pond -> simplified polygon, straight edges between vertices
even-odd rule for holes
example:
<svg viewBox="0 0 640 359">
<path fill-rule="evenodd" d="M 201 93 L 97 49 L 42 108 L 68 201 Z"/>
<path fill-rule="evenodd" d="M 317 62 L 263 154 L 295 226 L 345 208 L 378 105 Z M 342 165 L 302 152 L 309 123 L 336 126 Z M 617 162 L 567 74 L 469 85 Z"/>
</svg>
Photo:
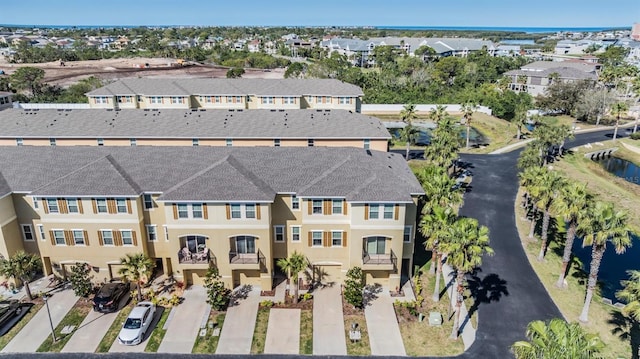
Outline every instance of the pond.
<svg viewBox="0 0 640 359">
<path fill-rule="evenodd" d="M 620 301 L 615 298 L 615 293 L 622 288 L 620 281 L 628 279 L 627 270 L 640 270 L 640 261 L 637 259 L 640 258 L 640 238 L 634 235 L 632 238 L 633 247 L 627 249 L 625 253 L 620 255 L 616 254 L 612 245 L 608 243 L 599 271 L 598 278 L 602 285 L 601 289 L 602 297 L 611 299 L 613 302 Z M 590 269 L 591 255 L 591 245 L 582 249 L 582 239 L 576 238 L 573 248 L 574 255 L 579 258 L 583 265 L 583 269 L 587 276 Z M 585 290 L 586 288 L 586 277 L 585 279 Z"/>
<path fill-rule="evenodd" d="M 603 167 L 609 172 L 627 181 L 635 184 L 640 186 L 640 167 L 632 162 L 619 158 L 615 157 L 611 157 L 600 161 Z"/>
<path fill-rule="evenodd" d="M 419 127 L 419 134 L 416 140 L 416 145 L 423 146 L 428 145 L 430 142 L 431 133 L 432 129 L 425 127 Z M 470 132 L 470 145 L 485 145 L 489 143 L 489 140 L 476 130 L 475 128 L 471 127 Z M 400 135 L 400 128 L 388 128 L 388 130 L 394 139 L 398 139 Z M 461 139 L 466 140 L 466 128 L 461 126 L 460 137 Z"/>
<path fill-rule="evenodd" d="M 535 45 L 535 40 L 533 39 L 502 39 L 504 40 L 500 40 L 500 44 L 509 45 Z"/>
</svg>

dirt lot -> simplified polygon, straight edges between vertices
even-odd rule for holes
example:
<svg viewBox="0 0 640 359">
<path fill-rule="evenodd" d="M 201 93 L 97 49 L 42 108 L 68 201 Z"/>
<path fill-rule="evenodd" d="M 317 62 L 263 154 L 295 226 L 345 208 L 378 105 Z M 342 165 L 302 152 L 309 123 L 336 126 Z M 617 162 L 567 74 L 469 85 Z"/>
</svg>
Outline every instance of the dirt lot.
<svg viewBox="0 0 640 359">
<path fill-rule="evenodd" d="M 44 81 L 48 83 L 63 86 L 67 86 L 90 76 L 95 76 L 105 80 L 114 80 L 131 77 L 172 78 L 201 78 L 205 77 L 220 78 L 226 77 L 227 68 L 219 66 L 190 63 L 184 66 L 171 66 L 177 59 L 157 58 L 132 58 L 110 59 L 87 61 L 66 62 L 64 67 L 57 62 L 30 64 L 8 64 L 4 58 L 0 58 L 0 68 L 8 75 L 12 74 L 17 68 L 27 66 L 38 67 L 45 70 L 45 76 Z M 283 78 L 284 69 L 263 70 L 259 69 L 246 69 L 243 78 Z M 150 65 L 145 68 L 145 64 Z"/>
</svg>

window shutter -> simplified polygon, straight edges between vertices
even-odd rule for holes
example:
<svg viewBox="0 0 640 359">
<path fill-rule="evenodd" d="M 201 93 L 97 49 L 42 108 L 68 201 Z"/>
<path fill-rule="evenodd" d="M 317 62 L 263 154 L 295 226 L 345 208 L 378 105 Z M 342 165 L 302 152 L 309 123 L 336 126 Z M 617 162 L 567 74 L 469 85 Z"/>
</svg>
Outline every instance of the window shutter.
<svg viewBox="0 0 640 359">
<path fill-rule="evenodd" d="M 261 218 L 261 206 L 260 204 L 256 204 L 256 219 L 260 220 Z"/>
<path fill-rule="evenodd" d="M 136 231 L 132 231 L 132 241 L 134 246 L 137 246 L 137 238 Z"/>
<path fill-rule="evenodd" d="M 45 214 L 48 214 L 49 212 L 48 208 L 48 204 L 46 200 L 47 199 L 42 199 L 43 207 Z"/>
<path fill-rule="evenodd" d="M 308 205 L 308 214 L 311 215 L 312 213 L 312 201 L 313 203 L 312 199 L 308 199 L 307 201 Z"/>
<path fill-rule="evenodd" d="M 324 209 L 324 215 L 330 215 L 331 213 L 331 207 L 332 205 L 331 200 L 329 200 L 325 199 L 324 201 L 323 199 Z"/>
<path fill-rule="evenodd" d="M 208 219 L 208 208 L 206 203 L 202 203 L 203 218 L 206 219 Z"/>
<path fill-rule="evenodd" d="M 346 199 L 344 200 L 343 201 L 343 215 L 347 215 L 347 203 Z"/>
<path fill-rule="evenodd" d="M 128 197 L 126 200 L 127 212 L 129 214 L 133 213 L 132 212 L 131 201 Z"/>
<path fill-rule="evenodd" d="M 80 214 L 83 214 L 83 209 L 82 200 L 81 198 L 77 198 L 78 210 Z"/>
<path fill-rule="evenodd" d="M 178 215 L 177 204 L 173 203 L 175 204 L 172 204 L 173 210 L 173 217 L 174 219 L 178 219 Z"/>
<path fill-rule="evenodd" d="M 66 204 L 66 200 L 64 199 L 58 198 L 57 201 L 59 209 L 59 213 L 64 214 L 68 213 L 68 210 Z"/>
<path fill-rule="evenodd" d="M 226 212 L 226 216 L 227 220 L 231 219 L 231 215 L 230 204 L 227 203 L 225 206 Z"/>
<path fill-rule="evenodd" d="M 68 230 L 65 230 L 64 232 L 66 244 L 69 246 L 73 246 L 75 245 L 75 241 L 73 237 L 72 231 Z"/>
<path fill-rule="evenodd" d="M 100 246 L 103 246 L 104 244 L 102 233 L 99 229 L 97 232 L 98 232 L 98 241 Z"/>
<path fill-rule="evenodd" d="M 369 204 L 365 204 L 364 209 L 364 219 L 367 220 L 369 219 Z"/>
<path fill-rule="evenodd" d="M 86 247 L 90 245 L 89 241 L 88 232 L 85 230 L 83 230 L 83 234 Z"/>
<path fill-rule="evenodd" d="M 397 204 L 395 204 L 394 213 L 394 220 L 398 220 L 399 216 L 399 205 Z"/>
<path fill-rule="evenodd" d="M 119 230 L 115 231 L 113 231 L 112 234 L 114 245 L 115 246 L 122 246 L 121 238 L 121 234 Z"/>
<path fill-rule="evenodd" d="M 97 214 L 97 203 L 95 198 L 93 198 L 91 199 L 92 203 L 93 213 L 96 214 Z"/>
<path fill-rule="evenodd" d="M 347 231 L 343 232 L 342 237 L 342 245 L 343 247 L 347 247 L 347 232 L 345 232 Z"/>
<path fill-rule="evenodd" d="M 310 230 L 308 233 L 308 246 L 311 247 L 312 247 L 312 233 Z"/>
<path fill-rule="evenodd" d="M 53 229 L 52 231 L 51 229 L 49 232 L 51 243 L 51 244 L 55 246 L 56 244 L 54 233 Z"/>
<path fill-rule="evenodd" d="M 117 213 L 117 209 L 116 204 L 114 199 L 107 199 L 107 201 L 108 213 L 113 214 Z"/>
<path fill-rule="evenodd" d="M 330 241 L 331 233 L 326 231 L 324 233 L 323 231 L 324 243 L 324 247 L 330 247 Z"/>
</svg>

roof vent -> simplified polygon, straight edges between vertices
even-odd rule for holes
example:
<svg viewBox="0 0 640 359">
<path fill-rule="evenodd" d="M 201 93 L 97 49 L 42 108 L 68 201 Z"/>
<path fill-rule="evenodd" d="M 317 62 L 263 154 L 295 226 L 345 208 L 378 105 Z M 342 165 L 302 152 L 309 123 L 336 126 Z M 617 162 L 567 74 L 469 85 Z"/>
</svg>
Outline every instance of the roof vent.
<svg viewBox="0 0 640 359">
<path fill-rule="evenodd" d="M 144 109 L 143 111 L 147 112 L 151 110 L 148 109 Z"/>
<path fill-rule="evenodd" d="M 69 112 L 73 110 L 71 109 L 65 109 L 65 112 Z"/>
<path fill-rule="evenodd" d="M 372 156 L 372 152 L 370 150 L 366 150 L 367 155 Z"/>
<path fill-rule="evenodd" d="M 328 109 L 325 109 L 324 112 L 329 112 L 332 110 Z"/>
<path fill-rule="evenodd" d="M 271 109 L 270 112 L 276 112 L 276 109 Z"/>
<path fill-rule="evenodd" d="M 203 112 L 207 111 L 205 110 L 207 109 L 201 109 L 198 111 Z"/>
<path fill-rule="evenodd" d="M 283 109 L 279 109 L 279 112 L 285 112 L 285 110 Z"/>
<path fill-rule="evenodd" d="M 152 111 L 155 111 L 156 112 L 160 110 L 156 109 L 152 109 Z"/>
<path fill-rule="evenodd" d="M 322 109 L 316 109 L 316 112 L 322 112 Z"/>
</svg>

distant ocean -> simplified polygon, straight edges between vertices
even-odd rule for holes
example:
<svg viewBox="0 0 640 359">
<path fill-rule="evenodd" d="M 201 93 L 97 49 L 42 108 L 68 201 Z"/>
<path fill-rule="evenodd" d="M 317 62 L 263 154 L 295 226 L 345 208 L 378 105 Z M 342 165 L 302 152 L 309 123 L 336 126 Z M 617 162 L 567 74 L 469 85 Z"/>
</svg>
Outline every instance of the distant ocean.
<svg viewBox="0 0 640 359">
<path fill-rule="evenodd" d="M 376 29 L 397 30 L 425 31 L 429 30 L 452 31 L 500 31 L 509 32 L 540 33 L 573 32 L 596 32 L 608 30 L 630 30 L 630 27 L 475 27 L 471 26 L 467 27 L 461 26 L 375 26 Z"/>
</svg>

